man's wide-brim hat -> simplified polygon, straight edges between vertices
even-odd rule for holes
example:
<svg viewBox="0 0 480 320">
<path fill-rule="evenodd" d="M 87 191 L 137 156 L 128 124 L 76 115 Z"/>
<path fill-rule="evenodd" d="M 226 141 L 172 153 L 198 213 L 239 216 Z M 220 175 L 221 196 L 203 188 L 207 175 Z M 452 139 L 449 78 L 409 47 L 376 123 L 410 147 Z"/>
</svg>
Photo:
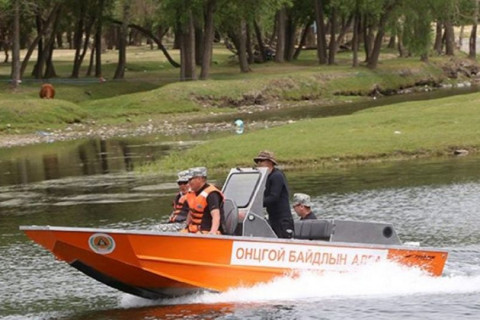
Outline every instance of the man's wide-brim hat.
<svg viewBox="0 0 480 320">
<path fill-rule="evenodd" d="M 277 165 L 278 164 L 276 160 L 273 152 L 266 150 L 262 150 L 264 151 L 260 151 L 260 153 L 253 159 L 256 163 L 257 162 L 261 160 L 267 160 L 271 161 L 274 165 Z"/>
</svg>

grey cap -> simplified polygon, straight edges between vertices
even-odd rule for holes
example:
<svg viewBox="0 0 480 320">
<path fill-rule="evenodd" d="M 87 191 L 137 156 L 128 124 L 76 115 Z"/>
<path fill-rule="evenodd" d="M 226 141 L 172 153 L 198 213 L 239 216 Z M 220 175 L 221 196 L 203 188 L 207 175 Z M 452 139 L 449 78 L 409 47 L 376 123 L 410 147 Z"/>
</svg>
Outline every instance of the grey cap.
<svg viewBox="0 0 480 320">
<path fill-rule="evenodd" d="M 178 172 L 178 177 L 177 182 L 188 182 L 191 177 L 190 172 L 189 170 L 185 170 Z"/>
<path fill-rule="evenodd" d="M 310 196 L 308 194 L 300 193 L 295 193 L 293 197 L 293 204 L 296 205 L 303 205 L 308 207 L 312 207 L 313 204 L 312 204 Z"/>
<path fill-rule="evenodd" d="M 207 175 L 207 169 L 204 167 L 196 167 L 194 168 L 190 168 L 189 170 L 190 178 L 197 177 L 206 177 Z"/>
</svg>

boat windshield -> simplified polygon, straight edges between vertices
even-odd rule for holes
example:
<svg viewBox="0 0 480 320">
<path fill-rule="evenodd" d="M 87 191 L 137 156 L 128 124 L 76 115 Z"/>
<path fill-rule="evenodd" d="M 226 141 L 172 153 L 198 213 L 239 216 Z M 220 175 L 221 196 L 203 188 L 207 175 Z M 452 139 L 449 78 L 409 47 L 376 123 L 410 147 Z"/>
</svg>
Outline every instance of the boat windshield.
<svg viewBox="0 0 480 320">
<path fill-rule="evenodd" d="M 223 192 L 225 196 L 225 198 L 234 200 L 238 208 L 244 208 L 248 206 L 255 192 L 258 183 L 261 177 L 260 172 L 256 171 L 251 172 L 242 172 L 232 173 L 229 177 L 224 186 Z"/>
</svg>

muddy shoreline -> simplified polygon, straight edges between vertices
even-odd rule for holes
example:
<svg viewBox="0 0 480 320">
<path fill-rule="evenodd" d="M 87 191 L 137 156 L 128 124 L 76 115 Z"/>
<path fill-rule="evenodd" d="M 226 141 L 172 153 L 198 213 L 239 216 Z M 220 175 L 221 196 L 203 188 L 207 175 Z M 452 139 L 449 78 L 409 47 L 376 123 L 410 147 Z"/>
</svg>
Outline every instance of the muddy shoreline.
<svg viewBox="0 0 480 320">
<path fill-rule="evenodd" d="M 180 121 L 162 121 L 150 120 L 142 123 L 130 123 L 115 125 L 100 125 L 93 123 L 87 123 L 73 124 L 68 126 L 63 129 L 49 130 L 42 131 L 38 130 L 33 133 L 6 134 L 0 135 L 0 148 L 6 148 L 17 147 L 35 144 L 50 143 L 83 139 L 102 139 L 135 137 L 153 135 L 173 136 L 182 134 L 197 135 L 216 132 L 228 131 L 235 132 L 235 127 L 234 123 L 228 122 L 205 122 L 190 124 Z M 292 120 L 284 121 L 253 121 L 248 123 L 248 129 L 261 129 L 291 123 Z"/>
</svg>

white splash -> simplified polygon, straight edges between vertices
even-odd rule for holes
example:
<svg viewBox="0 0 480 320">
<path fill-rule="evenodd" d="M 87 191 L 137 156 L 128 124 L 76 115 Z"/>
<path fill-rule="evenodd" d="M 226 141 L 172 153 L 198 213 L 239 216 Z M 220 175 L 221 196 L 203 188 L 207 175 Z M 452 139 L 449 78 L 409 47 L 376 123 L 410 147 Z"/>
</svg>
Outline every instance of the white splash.
<svg viewBox="0 0 480 320">
<path fill-rule="evenodd" d="M 390 298 L 396 296 L 480 292 L 480 274 L 474 275 L 456 275 L 437 277 L 433 277 L 416 268 L 410 268 L 390 262 L 386 262 L 367 266 L 351 273 L 328 273 L 320 274 L 306 271 L 295 277 L 284 276 L 268 283 L 260 284 L 253 287 L 232 289 L 222 293 L 215 293 L 207 292 L 191 296 L 153 301 L 148 300 L 128 295 L 122 295 L 119 305 L 123 308 L 129 308 L 162 305 L 230 303 L 241 303 L 279 301 L 290 301 L 306 299 L 341 299 L 358 298 L 367 299 Z"/>
</svg>

